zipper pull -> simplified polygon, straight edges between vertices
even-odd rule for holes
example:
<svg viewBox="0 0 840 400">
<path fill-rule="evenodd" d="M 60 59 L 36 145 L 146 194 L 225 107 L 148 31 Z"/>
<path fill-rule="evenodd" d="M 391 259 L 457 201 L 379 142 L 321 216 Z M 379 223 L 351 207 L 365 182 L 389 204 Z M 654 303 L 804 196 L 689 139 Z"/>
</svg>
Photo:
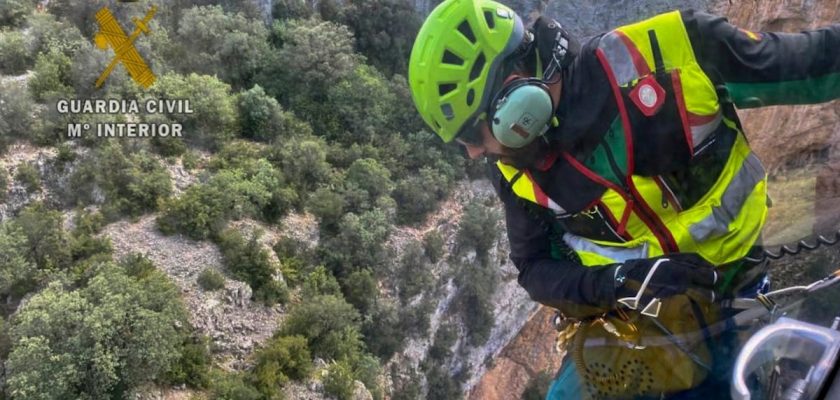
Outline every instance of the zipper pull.
<svg viewBox="0 0 840 400">
<path fill-rule="evenodd" d="M 668 200 L 666 195 L 663 190 L 661 200 L 661 205 L 663 209 L 667 209 L 668 207 Z"/>
</svg>

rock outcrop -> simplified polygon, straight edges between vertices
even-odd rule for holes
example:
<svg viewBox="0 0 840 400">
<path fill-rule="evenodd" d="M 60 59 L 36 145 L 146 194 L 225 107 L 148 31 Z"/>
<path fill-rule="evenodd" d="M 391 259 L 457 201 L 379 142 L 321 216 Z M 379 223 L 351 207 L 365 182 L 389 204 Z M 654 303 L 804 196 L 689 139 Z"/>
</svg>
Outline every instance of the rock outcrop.
<svg viewBox="0 0 840 400">
<path fill-rule="evenodd" d="M 556 333 L 551 322 L 554 315 L 550 308 L 540 307 L 532 316 L 514 338 L 495 359 L 493 365 L 472 389 L 467 396 L 470 400 L 519 399 L 530 381 L 542 371 L 555 371 L 559 368 L 561 360 L 560 355 L 554 348 L 554 338 Z"/>
</svg>

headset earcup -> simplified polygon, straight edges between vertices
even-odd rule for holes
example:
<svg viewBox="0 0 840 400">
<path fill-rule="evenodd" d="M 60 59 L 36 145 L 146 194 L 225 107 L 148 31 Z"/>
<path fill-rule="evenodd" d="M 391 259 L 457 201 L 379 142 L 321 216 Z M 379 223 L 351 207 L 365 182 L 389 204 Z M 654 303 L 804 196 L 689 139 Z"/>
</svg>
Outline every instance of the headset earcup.
<svg viewBox="0 0 840 400">
<path fill-rule="evenodd" d="M 553 107 L 551 98 L 544 84 L 529 80 L 529 82 L 512 87 L 497 103 L 491 119 L 491 129 L 496 139 L 506 147 L 515 148 L 523 147 L 546 132 L 553 113 Z"/>
</svg>

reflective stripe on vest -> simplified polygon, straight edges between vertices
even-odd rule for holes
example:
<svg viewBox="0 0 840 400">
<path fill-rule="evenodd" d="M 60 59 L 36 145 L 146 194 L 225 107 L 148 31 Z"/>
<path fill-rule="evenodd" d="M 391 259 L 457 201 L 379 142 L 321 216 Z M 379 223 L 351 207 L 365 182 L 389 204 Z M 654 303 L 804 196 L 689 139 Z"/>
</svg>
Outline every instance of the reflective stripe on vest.
<svg viewBox="0 0 840 400">
<path fill-rule="evenodd" d="M 682 90 L 677 96 L 687 110 L 694 152 L 721 123 L 738 133 L 727 160 L 715 184 L 690 209 L 680 210 L 663 200 L 671 196 L 656 178 L 632 175 L 628 182 L 634 193 L 624 193 L 622 188 L 611 184 L 599 200 L 610 215 L 607 220 L 618 221 L 615 228 L 629 240 L 625 242 L 594 241 L 568 233 L 564 235 L 564 242 L 578 254 L 585 265 L 599 265 L 624 261 L 633 258 L 655 257 L 666 254 L 663 242 L 677 251 L 697 253 L 714 265 L 722 265 L 742 258 L 757 240 L 766 217 L 766 173 L 734 122 L 722 116 L 714 86 L 697 64 L 678 11 L 655 17 L 649 20 L 619 28 L 603 37 L 599 46 L 618 85 L 633 84 L 652 70 L 653 62 L 647 31 L 655 29 L 667 69 L 677 69 Z M 529 172 L 498 162 L 499 168 L 517 196 L 564 214 L 563 208 L 549 199 L 533 180 Z M 667 232 L 653 232 L 659 222 Z M 651 224 L 650 218 L 659 220 Z"/>
<path fill-rule="evenodd" d="M 634 259 L 643 259 L 649 257 L 649 245 L 647 242 L 635 243 L 623 243 L 621 247 L 608 243 L 600 244 L 601 242 L 592 241 L 570 233 L 563 234 L 563 241 L 572 249 L 577 253 L 584 265 L 601 265 Z"/>
<path fill-rule="evenodd" d="M 757 157 L 751 153 L 744 162 L 723 193 L 720 205 L 712 207 L 712 213 L 700 221 L 692 225 L 689 230 L 694 240 L 699 242 L 728 233 L 730 224 L 741 211 L 748 197 L 754 190 L 757 184 L 765 178 L 765 170 Z"/>
</svg>

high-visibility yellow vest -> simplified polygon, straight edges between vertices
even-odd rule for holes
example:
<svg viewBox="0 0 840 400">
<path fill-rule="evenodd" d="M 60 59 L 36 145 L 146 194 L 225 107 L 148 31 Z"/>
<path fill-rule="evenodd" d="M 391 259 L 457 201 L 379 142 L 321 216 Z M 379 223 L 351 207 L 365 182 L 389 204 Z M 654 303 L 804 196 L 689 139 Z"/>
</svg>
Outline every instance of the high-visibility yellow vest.
<svg viewBox="0 0 840 400">
<path fill-rule="evenodd" d="M 751 150 L 737 122 L 725 117 L 714 85 L 698 64 L 679 12 L 671 12 L 637 23 L 618 28 L 602 36 L 596 53 L 611 83 L 627 145 L 627 170 L 622 182 L 617 184 L 595 174 L 570 154 L 562 154 L 565 160 L 607 188 L 599 201 L 614 222 L 613 227 L 626 242 L 594 240 L 569 232 L 564 234 L 563 241 L 579 255 L 584 265 L 609 264 L 635 258 L 649 258 L 676 252 L 695 252 L 716 266 L 742 259 L 757 241 L 767 213 L 766 174 L 762 164 Z M 635 168 L 636 156 L 655 140 L 680 140 L 689 158 L 699 153 L 721 124 L 738 133 L 718 179 L 702 197 L 686 210 L 662 200 L 675 198 L 658 176 L 641 176 Z M 517 196 L 561 214 L 565 212 L 563 205 L 548 197 L 527 171 L 499 162 L 497 166 Z M 667 135 L 656 133 L 663 122 L 655 118 L 667 118 L 672 132 Z M 664 168 L 668 168 L 668 154 L 661 154 Z M 663 110 L 670 110 L 671 116 L 663 116 Z"/>
</svg>

